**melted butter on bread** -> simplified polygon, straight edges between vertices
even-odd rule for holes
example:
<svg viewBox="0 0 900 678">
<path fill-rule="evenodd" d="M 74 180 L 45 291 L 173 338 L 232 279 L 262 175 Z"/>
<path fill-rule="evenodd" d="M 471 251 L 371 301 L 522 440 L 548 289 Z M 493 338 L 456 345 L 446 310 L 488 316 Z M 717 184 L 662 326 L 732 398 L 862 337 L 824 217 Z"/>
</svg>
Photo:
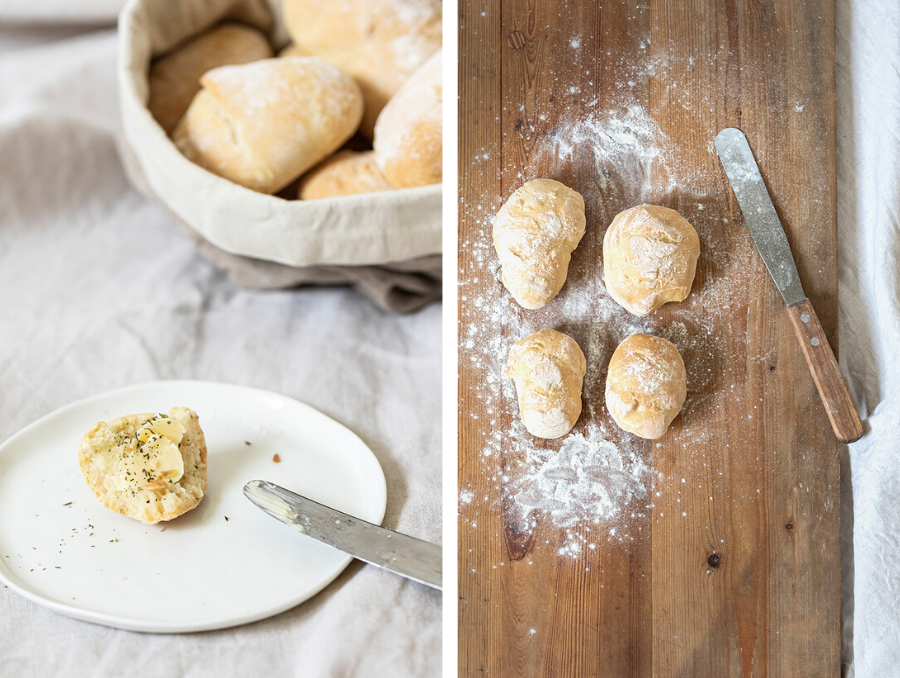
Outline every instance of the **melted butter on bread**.
<svg viewBox="0 0 900 678">
<path fill-rule="evenodd" d="M 147 443 L 153 434 L 157 434 L 166 438 L 176 446 L 180 444 L 185 432 L 185 427 L 179 422 L 171 417 L 163 416 L 157 416 L 144 424 L 137 432 L 137 438 L 143 443 Z"/>
<path fill-rule="evenodd" d="M 181 423 L 169 417 L 157 415 L 142 425 L 135 434 L 136 444 L 126 446 L 120 445 L 121 473 L 122 487 L 127 490 L 133 490 L 138 487 L 150 490 L 164 490 L 168 484 L 178 482 L 184 474 L 184 461 L 178 447 L 184 436 L 185 428 Z"/>
</svg>

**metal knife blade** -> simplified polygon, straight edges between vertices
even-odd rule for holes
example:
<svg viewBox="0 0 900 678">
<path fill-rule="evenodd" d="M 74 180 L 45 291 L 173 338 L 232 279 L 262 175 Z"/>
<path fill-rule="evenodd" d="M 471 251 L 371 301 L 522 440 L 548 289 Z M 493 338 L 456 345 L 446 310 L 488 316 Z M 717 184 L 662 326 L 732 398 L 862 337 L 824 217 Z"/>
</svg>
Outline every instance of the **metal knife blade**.
<svg viewBox="0 0 900 678">
<path fill-rule="evenodd" d="M 255 480 L 244 485 L 244 494 L 254 504 L 272 517 L 319 541 L 373 565 L 386 569 L 439 590 L 442 585 L 442 550 L 440 546 L 380 527 L 318 503 L 267 481 Z"/>
<path fill-rule="evenodd" d="M 740 130 L 733 128 L 725 128 L 715 138 L 716 149 L 753 240 L 768 270 L 785 301 L 786 305 L 791 306 L 806 299 L 788 241 L 746 138 Z"/>
</svg>

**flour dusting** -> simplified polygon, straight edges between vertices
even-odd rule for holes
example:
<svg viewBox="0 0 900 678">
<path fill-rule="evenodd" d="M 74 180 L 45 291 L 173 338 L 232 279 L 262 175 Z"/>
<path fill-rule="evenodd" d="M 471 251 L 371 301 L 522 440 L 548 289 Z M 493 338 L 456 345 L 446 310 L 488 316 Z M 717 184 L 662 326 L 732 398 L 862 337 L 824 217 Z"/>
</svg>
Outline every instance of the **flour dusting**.
<svg viewBox="0 0 900 678">
<path fill-rule="evenodd" d="M 541 449 L 526 445 L 525 459 L 515 474 L 511 473 L 508 495 L 527 516 L 539 511 L 549 515 L 559 527 L 572 528 L 584 522 L 598 524 L 617 517 L 619 511 L 636 497 L 644 497 L 650 469 L 635 448 L 614 443 L 609 434 L 592 421 L 583 432 L 575 431 L 565 438 L 559 450 Z"/>
<path fill-rule="evenodd" d="M 665 143 L 658 142 L 665 137 L 656 123 L 641 106 L 631 105 L 620 110 L 592 111 L 586 116 L 568 125 L 563 125 L 557 133 L 552 135 L 549 151 L 563 161 L 570 162 L 574 160 L 577 153 L 590 153 L 593 157 L 600 189 L 607 193 L 608 198 L 620 197 L 617 190 L 619 186 L 627 186 L 630 191 L 639 190 L 642 194 L 672 188 L 672 174 L 670 167 L 673 161 Z M 613 183 L 609 181 L 611 169 L 619 174 L 619 180 Z"/>
<path fill-rule="evenodd" d="M 681 414 L 685 422 L 712 391 L 713 361 L 718 349 L 713 317 L 727 312 L 731 287 L 715 274 L 728 263 L 715 247 L 722 225 L 712 223 L 704 205 L 708 198 L 691 194 L 692 178 L 681 175 L 673 145 L 643 108 L 632 105 L 601 111 L 595 106 L 577 119 L 556 121 L 551 130 L 535 139 L 536 166 L 592 168 L 593 181 L 571 186 L 585 197 L 588 220 L 585 236 L 573 255 L 568 278 L 558 297 L 534 312 L 522 309 L 502 286 L 499 262 L 492 243 L 492 224 L 505 196 L 487 195 L 474 204 L 463 201 L 461 207 L 475 223 L 462 243 L 459 295 L 463 310 L 459 360 L 467 363 L 478 381 L 472 389 L 480 410 L 469 415 L 483 428 L 476 463 L 480 462 L 509 523 L 514 525 L 524 540 L 540 534 L 534 549 L 554 543 L 541 529 L 543 525 L 560 533 L 556 548 L 561 556 L 575 557 L 605 540 L 630 541 L 640 537 L 635 521 L 653 510 L 650 483 L 660 475 L 651 472 L 652 445 L 616 427 L 606 410 L 604 393 L 608 361 L 621 340 L 638 331 L 672 340 L 683 356 L 687 372 L 688 396 Z M 697 229 L 701 238 L 701 259 L 707 261 L 706 279 L 685 303 L 668 305 L 665 312 L 637 318 L 611 299 L 603 283 L 599 248 L 606 228 L 618 211 L 644 202 L 659 204 L 670 194 L 678 194 L 678 209 Z M 588 362 L 582 393 L 583 413 L 574 430 L 559 440 L 542 440 L 529 435 L 520 421 L 514 382 L 501 376 L 512 343 L 548 326 L 576 339 Z M 495 160 L 485 148 L 469 159 L 474 172 Z M 472 516 L 475 495 L 471 488 L 461 488 L 460 505 Z M 680 435 L 686 442 L 699 442 L 708 433 L 685 426 Z M 508 194 L 536 175 L 555 178 L 554 174 L 519 175 L 518 184 L 507 187 Z M 701 314 L 689 306 L 703 306 Z"/>
</svg>

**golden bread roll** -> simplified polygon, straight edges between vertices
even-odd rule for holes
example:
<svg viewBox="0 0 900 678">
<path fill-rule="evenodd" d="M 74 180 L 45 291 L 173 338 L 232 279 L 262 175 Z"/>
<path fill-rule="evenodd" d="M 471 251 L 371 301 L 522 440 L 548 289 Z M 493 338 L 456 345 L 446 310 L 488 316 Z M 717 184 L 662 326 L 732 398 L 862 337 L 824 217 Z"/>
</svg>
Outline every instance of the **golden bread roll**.
<svg viewBox="0 0 900 678">
<path fill-rule="evenodd" d="M 623 341 L 614 352 L 609 364 L 606 387 L 606 406 L 612 417 L 621 428 L 643 438 L 654 439 L 662 437 L 670 424 L 680 412 L 686 397 L 686 372 L 681 355 L 672 343 L 662 338 L 641 334 L 634 334 Z"/>
<path fill-rule="evenodd" d="M 528 309 L 539 309 L 557 295 L 565 282 L 572 251 L 576 248 L 585 232 L 584 200 L 579 193 L 557 181 L 549 179 L 534 179 L 526 183 L 511 195 L 499 211 L 493 226 L 493 241 L 501 264 L 503 283 L 520 305 Z"/>
<path fill-rule="evenodd" d="M 517 342 L 512 346 L 503 375 L 515 379 L 521 418 L 528 432 L 537 437 L 548 439 L 561 437 L 570 431 L 579 418 L 582 408 L 581 391 L 586 368 L 586 360 L 578 344 L 569 336 L 551 329 L 544 329 Z"/>
<path fill-rule="evenodd" d="M 283 58 L 295 56 L 311 56 L 302 50 L 296 45 L 292 43 L 282 49 L 277 55 L 279 58 Z"/>
<path fill-rule="evenodd" d="M 387 180 L 396 188 L 411 187 L 442 183 L 442 60 L 440 50 L 420 67 L 398 91 L 383 109 L 376 124 L 373 144 L 379 164 Z"/>
<path fill-rule="evenodd" d="M 266 37 L 259 31 L 241 24 L 224 23 L 180 45 L 177 49 L 154 61 L 149 71 L 149 96 L 148 107 L 151 113 L 168 135 L 172 133 L 196 94 L 201 90 L 200 78 L 208 71 L 221 66 L 242 64 L 269 58 L 274 54 Z"/>
<path fill-rule="evenodd" d="M 365 101 L 365 112 L 360 132 L 371 139 L 378 115 L 391 98 L 416 69 L 441 47 L 442 33 L 442 3 L 438 0 L 331 0 L 324 2 L 317 0 L 283 0 L 285 22 L 295 45 L 301 52 L 325 58 L 353 76 L 361 87 Z"/>
<path fill-rule="evenodd" d="M 207 447 L 197 414 L 188 408 L 172 408 L 167 415 L 149 413 L 129 415 L 106 422 L 98 422 L 83 436 L 78 448 L 79 465 L 88 486 L 102 504 L 113 511 L 149 524 L 170 520 L 196 507 L 204 495 L 207 487 Z"/>
<path fill-rule="evenodd" d="M 624 211 L 616 216 L 606 233 L 603 242 L 604 280 L 610 296 L 632 314 L 645 316 L 666 303 L 684 300 L 690 293 L 700 249 L 699 237 L 692 225 L 674 210 L 654 205 L 641 205 Z"/>
<path fill-rule="evenodd" d="M 392 186 L 385 179 L 375 159 L 374 151 L 362 152 L 343 150 L 330 157 L 308 172 L 301 180 L 299 188 L 299 199 L 309 200 L 393 190 Z"/>
<path fill-rule="evenodd" d="M 362 99 L 357 85 L 350 76 L 326 61 L 312 56 L 267 59 L 244 65 L 218 68 L 207 73 L 200 79 L 203 86 L 175 131 L 173 138 L 176 145 L 187 158 L 213 173 L 256 191 L 271 194 L 283 188 L 305 171 L 338 149 L 357 129 L 362 113 Z"/>
</svg>

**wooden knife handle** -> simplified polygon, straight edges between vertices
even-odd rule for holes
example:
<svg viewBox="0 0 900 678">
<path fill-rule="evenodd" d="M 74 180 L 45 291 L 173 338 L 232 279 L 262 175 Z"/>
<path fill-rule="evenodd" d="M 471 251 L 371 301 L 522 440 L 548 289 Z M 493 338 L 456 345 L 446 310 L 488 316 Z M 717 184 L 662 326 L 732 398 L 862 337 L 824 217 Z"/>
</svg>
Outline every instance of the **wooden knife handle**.
<svg viewBox="0 0 900 678">
<path fill-rule="evenodd" d="M 787 307 L 795 333 L 836 436 L 841 442 L 852 442 L 858 440 L 864 433 L 863 425 L 854 404 L 851 399 L 836 359 L 809 298 Z"/>
</svg>

